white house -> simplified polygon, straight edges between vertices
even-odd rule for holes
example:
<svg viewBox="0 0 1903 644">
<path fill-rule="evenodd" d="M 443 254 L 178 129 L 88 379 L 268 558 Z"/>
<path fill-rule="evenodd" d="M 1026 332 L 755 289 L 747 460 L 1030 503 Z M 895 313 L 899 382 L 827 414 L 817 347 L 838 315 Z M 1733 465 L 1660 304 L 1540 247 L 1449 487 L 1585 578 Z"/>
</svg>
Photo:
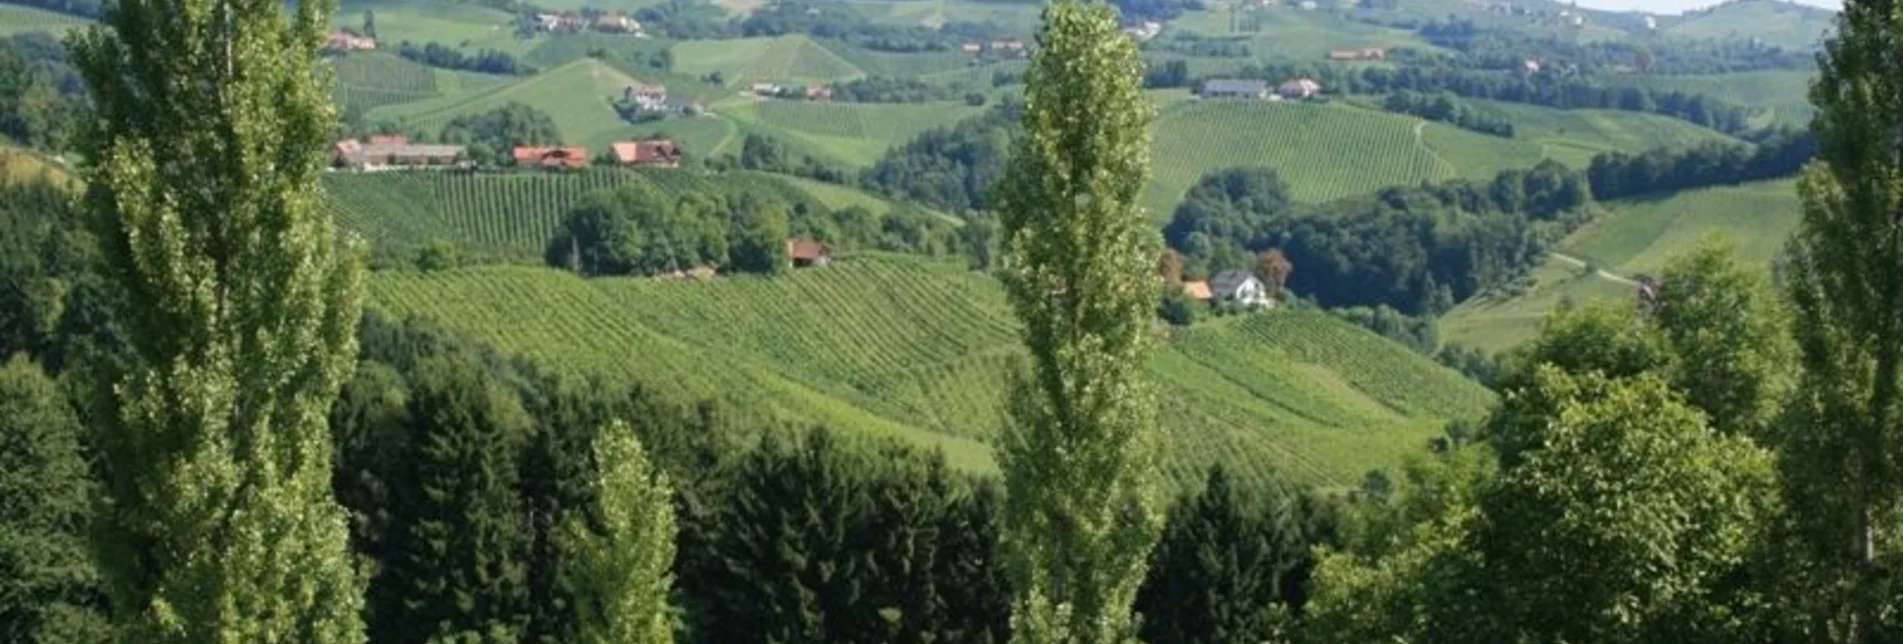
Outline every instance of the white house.
<svg viewBox="0 0 1903 644">
<path fill-rule="evenodd" d="M 1304 100 L 1314 98 L 1322 92 L 1322 86 L 1316 81 L 1309 78 L 1300 78 L 1287 81 L 1279 86 L 1276 93 L 1285 99 L 1292 100 Z"/>
<path fill-rule="evenodd" d="M 1246 270 L 1224 270 L 1209 281 L 1209 287 L 1215 300 L 1220 303 L 1234 302 L 1243 306 L 1268 308 L 1273 307 L 1275 303 L 1269 296 L 1268 289 L 1264 283 Z"/>
</svg>

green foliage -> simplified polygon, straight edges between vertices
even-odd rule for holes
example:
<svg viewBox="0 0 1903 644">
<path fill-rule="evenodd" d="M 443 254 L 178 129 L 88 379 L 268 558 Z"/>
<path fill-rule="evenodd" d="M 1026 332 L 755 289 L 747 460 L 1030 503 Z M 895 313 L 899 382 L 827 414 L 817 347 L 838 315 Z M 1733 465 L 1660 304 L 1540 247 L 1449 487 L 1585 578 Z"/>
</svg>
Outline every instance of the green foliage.
<svg viewBox="0 0 1903 644">
<path fill-rule="evenodd" d="M 653 274 L 727 264 L 729 251 L 728 215 L 724 204 L 707 196 L 691 195 L 674 200 L 649 185 L 633 184 L 591 195 L 569 213 L 563 228 L 548 245 L 547 258 L 551 265 L 568 267 L 589 275 Z"/>
<path fill-rule="evenodd" d="M 63 642 L 105 642 L 111 640 L 101 579 L 85 543 L 87 521 L 97 491 L 81 449 L 82 426 L 56 384 L 31 362 L 16 357 L 0 369 L 0 639 L 21 644 L 51 644 Z"/>
<path fill-rule="evenodd" d="M 731 253 L 732 266 L 738 271 L 771 274 L 783 272 L 788 268 L 790 260 L 787 255 L 787 241 L 791 234 L 788 215 L 785 208 L 778 203 L 753 199 L 743 199 L 735 207 L 735 230 Z"/>
<path fill-rule="evenodd" d="M 1652 318 L 1676 359 L 1671 380 L 1685 395 L 1688 403 L 1704 411 L 1718 431 L 1751 437 L 1769 444 L 1781 405 L 1789 392 L 1791 363 L 1795 356 L 1786 306 L 1771 289 L 1769 277 L 1761 270 L 1742 267 L 1729 245 L 1714 240 L 1668 263 L 1661 277 L 1662 288 Z"/>
<path fill-rule="evenodd" d="M 108 502 L 100 520 L 101 566 L 127 639 L 148 642 L 362 642 L 362 582 L 349 556 L 347 515 L 331 496 L 331 437 L 325 418 L 353 364 L 363 294 L 360 258 L 317 209 L 320 176 L 337 122 L 318 60 L 333 2 L 223 4 L 202 0 L 116 4 L 106 24 L 72 40 L 72 58 L 90 87 L 94 113 L 85 133 L 87 201 L 110 272 L 128 295 L 122 315 L 137 359 L 114 383 L 110 407 L 98 411 Z"/>
<path fill-rule="evenodd" d="M 1802 369 L 1791 417 L 1782 422 L 1783 471 L 1809 577 L 1803 603 L 1810 618 L 1828 625 L 1831 635 L 1843 641 L 1888 641 L 1903 634 L 1894 568 L 1903 554 L 1903 542 L 1894 528 L 1903 512 L 1903 451 L 1896 448 L 1903 433 L 1903 316 L 1903 242 L 1896 234 L 1898 205 L 1903 202 L 1903 160 L 1897 159 L 1893 134 L 1903 96 L 1903 64 L 1893 54 L 1903 21 L 1893 1 L 1848 2 L 1819 62 L 1820 74 L 1809 95 L 1820 111 L 1812 127 L 1821 141 L 1819 159 L 1799 183 L 1804 218 L 1791 243 L 1788 282 Z"/>
<path fill-rule="evenodd" d="M 120 346 L 111 318 L 112 294 L 97 266 L 98 252 L 94 238 L 86 229 L 73 195 L 44 177 L 20 182 L 0 181 L 0 355 L 27 354 L 56 372 Z"/>
<path fill-rule="evenodd" d="M 503 165 L 513 160 L 511 153 L 515 146 L 551 144 L 562 144 L 562 134 L 555 122 L 547 113 L 527 104 L 516 102 L 510 102 L 487 111 L 455 117 L 443 125 L 438 138 L 444 142 L 486 147 L 494 155 L 488 159 L 477 158 L 472 160 L 490 165 Z"/>
<path fill-rule="evenodd" d="M 1136 606 L 1143 619 L 1141 634 L 1144 641 L 1205 644 L 1286 640 L 1292 621 L 1286 618 L 1304 608 L 1313 563 L 1313 548 L 1322 544 L 1331 527 L 1323 507 L 1300 492 L 1277 488 L 1269 498 L 1236 489 L 1221 467 L 1212 468 L 1202 493 L 1180 500 L 1171 511 L 1162 536 L 1152 556 L 1148 577 L 1139 593 Z"/>
<path fill-rule="evenodd" d="M 571 577 L 576 582 L 576 600 L 583 641 L 593 644 L 668 644 L 673 641 L 674 619 L 668 604 L 676 534 L 671 485 L 665 475 L 653 470 L 640 443 L 626 423 L 607 427 L 596 439 L 594 457 L 599 473 L 594 481 L 601 527 L 598 531 L 576 517 L 568 523 Z"/>
<path fill-rule="evenodd" d="M 1197 302 L 1190 298 L 1178 288 L 1166 293 L 1159 304 L 1158 315 L 1167 322 L 1175 326 L 1189 326 L 1194 323 L 1197 317 Z"/>
<path fill-rule="evenodd" d="M 1161 522 L 1154 498 L 1156 400 L 1141 368 L 1154 338 L 1150 311 L 1158 294 L 1152 271 L 1158 245 L 1136 200 L 1147 180 L 1149 105 L 1140 92 L 1142 65 L 1132 41 L 1121 34 L 1113 8 L 1065 0 L 1048 6 L 1027 81 L 1023 136 L 998 193 L 1006 252 L 1001 277 L 1022 327 L 1032 369 L 1018 375 L 1008 407 L 1012 415 L 997 445 L 1007 492 L 1005 520 L 1014 591 L 1013 641 L 1028 643 L 1073 642 L 1099 644 L 1130 641 L 1135 635 L 1131 608 Z"/>
</svg>

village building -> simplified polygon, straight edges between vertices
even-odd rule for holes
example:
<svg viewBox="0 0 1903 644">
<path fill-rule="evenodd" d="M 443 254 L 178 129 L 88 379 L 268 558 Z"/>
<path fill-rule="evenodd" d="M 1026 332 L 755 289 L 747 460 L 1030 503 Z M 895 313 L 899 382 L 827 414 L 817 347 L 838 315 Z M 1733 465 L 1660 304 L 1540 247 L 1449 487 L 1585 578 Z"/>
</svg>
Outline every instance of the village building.
<svg viewBox="0 0 1903 644">
<path fill-rule="evenodd" d="M 637 83 L 624 88 L 622 98 L 624 102 L 635 104 L 642 110 L 657 110 L 661 108 L 668 98 L 668 90 L 666 86 Z"/>
<path fill-rule="evenodd" d="M 616 162 L 624 166 L 675 168 L 679 166 L 683 154 L 678 144 L 670 140 L 661 139 L 645 141 L 617 142 L 610 145 Z"/>
<path fill-rule="evenodd" d="M 768 83 L 755 83 L 750 86 L 750 91 L 757 96 L 764 97 L 771 97 L 780 95 L 783 90 L 779 85 Z"/>
<path fill-rule="evenodd" d="M 593 23 L 593 28 L 599 31 L 614 33 L 638 33 L 642 31 L 642 25 L 630 16 L 622 13 L 605 13 L 596 17 Z"/>
<path fill-rule="evenodd" d="M 536 25 L 540 30 L 550 32 L 578 32 L 587 28 L 590 22 L 586 17 L 575 11 L 556 13 L 542 13 L 536 14 Z"/>
<path fill-rule="evenodd" d="M 1204 83 L 1199 94 L 1203 99 L 1238 99 L 1261 100 L 1269 96 L 1267 84 L 1262 80 L 1212 79 Z"/>
<path fill-rule="evenodd" d="M 1285 100 L 1304 100 L 1314 98 L 1322 92 L 1322 87 L 1315 79 L 1301 78 L 1288 81 L 1279 86 L 1276 93 Z"/>
<path fill-rule="evenodd" d="M 1183 290 L 1185 295 L 1192 300 L 1207 304 L 1213 300 L 1213 293 L 1210 284 L 1206 281 L 1197 280 L 1199 281 L 1188 281 L 1183 283 Z"/>
<path fill-rule="evenodd" d="M 1215 301 L 1222 303 L 1234 303 L 1245 307 L 1258 308 L 1271 308 L 1276 304 L 1269 296 L 1267 287 L 1262 281 L 1247 271 L 1230 269 L 1220 272 L 1208 284 Z"/>
<path fill-rule="evenodd" d="M 1138 24 L 1123 29 L 1123 33 L 1131 37 L 1140 42 L 1151 40 L 1161 33 L 1163 25 L 1155 21 L 1145 21 Z"/>
<path fill-rule="evenodd" d="M 805 88 L 805 95 L 806 99 L 814 101 L 828 101 L 832 100 L 834 94 L 833 90 L 830 86 L 822 85 L 810 85 Z"/>
<path fill-rule="evenodd" d="M 586 148 L 577 146 L 518 146 L 512 150 L 512 159 L 517 167 L 526 168 L 562 169 L 575 169 L 584 168 L 589 165 L 588 152 Z"/>
<path fill-rule="evenodd" d="M 1357 49 L 1340 49 L 1331 51 L 1329 55 L 1330 60 L 1347 62 L 1358 61 L 1374 61 L 1385 60 L 1387 56 L 1387 50 L 1382 48 L 1361 48 Z"/>
<path fill-rule="evenodd" d="M 989 46 L 989 51 L 994 54 L 1001 55 L 1023 56 L 1028 54 L 1028 49 L 1026 45 L 1023 41 L 1016 39 L 1001 39 L 992 41 Z"/>
<path fill-rule="evenodd" d="M 1538 60 L 1532 59 L 1525 59 L 1523 62 L 1523 71 L 1529 75 L 1538 75 L 1542 70 L 1542 65 Z"/>
<path fill-rule="evenodd" d="M 961 52 L 967 55 L 974 56 L 981 54 L 983 50 L 982 44 L 975 42 L 967 42 L 961 45 Z"/>
<path fill-rule="evenodd" d="M 403 136 L 373 136 L 367 141 L 361 142 L 350 139 L 339 141 L 333 147 L 333 166 L 362 171 L 411 168 L 460 166 L 467 163 L 466 146 L 449 145 L 412 144 Z"/>
<path fill-rule="evenodd" d="M 825 244 L 806 238 L 788 239 L 786 245 L 788 259 L 795 268 L 822 267 L 829 265 L 832 261 L 831 249 Z"/>
<path fill-rule="evenodd" d="M 323 47 L 324 51 L 336 53 L 355 51 L 374 51 L 379 47 L 376 39 L 358 35 L 342 30 L 335 30 L 330 32 Z"/>
</svg>

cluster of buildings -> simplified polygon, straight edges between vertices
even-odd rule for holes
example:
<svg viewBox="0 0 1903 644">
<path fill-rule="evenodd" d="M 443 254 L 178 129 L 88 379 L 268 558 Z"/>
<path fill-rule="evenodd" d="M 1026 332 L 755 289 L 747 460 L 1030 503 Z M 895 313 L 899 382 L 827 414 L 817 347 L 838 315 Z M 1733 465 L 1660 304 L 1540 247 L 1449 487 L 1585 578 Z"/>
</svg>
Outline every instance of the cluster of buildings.
<svg viewBox="0 0 1903 644">
<path fill-rule="evenodd" d="M 1278 101 L 1283 100 L 1307 100 L 1319 97 L 1323 89 L 1319 82 L 1309 78 L 1298 78 L 1286 81 L 1272 91 L 1266 81 L 1256 80 L 1228 79 L 1214 79 L 1205 81 L 1198 94 L 1202 99 L 1233 99 Z"/>
<path fill-rule="evenodd" d="M 626 14 L 617 12 L 604 12 L 590 17 L 580 12 L 567 11 L 558 13 L 539 13 L 534 16 L 536 26 L 540 31 L 574 33 L 591 29 L 610 33 L 643 34 L 643 28 L 639 22 Z"/>
<path fill-rule="evenodd" d="M 633 106 L 637 111 L 670 115 L 692 115 L 701 113 L 704 109 L 700 103 L 682 97 L 670 96 L 665 85 L 637 83 L 624 88 L 621 99 L 622 103 Z"/>
<path fill-rule="evenodd" d="M 975 57 L 985 55 L 997 57 L 1027 57 L 1030 52 L 1030 46 L 1020 39 L 997 39 L 986 43 L 974 42 L 966 42 L 961 45 L 961 52 L 966 55 Z"/>
<path fill-rule="evenodd" d="M 834 95 L 832 87 L 826 85 L 788 86 L 771 83 L 755 83 L 749 86 L 749 92 L 758 97 L 765 98 L 802 98 L 813 101 L 831 101 Z"/>
<path fill-rule="evenodd" d="M 412 143 L 403 136 L 373 136 L 364 140 L 348 139 L 337 142 L 332 149 L 334 168 L 358 171 L 378 171 L 473 167 L 466 146 L 458 145 Z M 679 167 L 683 150 L 672 140 L 655 140 L 612 143 L 610 158 L 615 165 L 633 167 Z M 588 167 L 592 162 L 589 149 L 579 146 L 517 146 L 511 152 L 511 158 L 516 168 L 577 169 Z"/>
<path fill-rule="evenodd" d="M 1387 50 L 1383 48 L 1371 48 L 1343 49 L 1332 50 L 1328 56 L 1330 60 L 1342 62 L 1369 61 L 1378 61 L 1387 59 Z"/>
<path fill-rule="evenodd" d="M 323 47 L 325 52 L 340 53 L 355 51 L 373 51 L 378 49 L 378 43 L 376 39 L 341 30 L 333 30 L 329 34 Z"/>
</svg>

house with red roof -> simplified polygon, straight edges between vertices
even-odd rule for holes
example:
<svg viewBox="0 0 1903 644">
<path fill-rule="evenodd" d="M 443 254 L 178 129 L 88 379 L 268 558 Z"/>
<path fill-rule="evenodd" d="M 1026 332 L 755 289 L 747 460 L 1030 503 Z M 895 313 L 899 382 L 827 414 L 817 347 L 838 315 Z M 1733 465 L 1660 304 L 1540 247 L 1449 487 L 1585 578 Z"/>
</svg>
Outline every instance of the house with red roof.
<svg viewBox="0 0 1903 644">
<path fill-rule="evenodd" d="M 674 168 L 679 166 L 682 155 L 681 148 L 672 140 L 661 139 L 644 141 L 616 142 L 611 145 L 612 151 L 617 162 L 622 166 L 663 167 Z"/>
<path fill-rule="evenodd" d="M 830 248 L 824 244 L 810 239 L 800 238 L 787 240 L 787 256 L 794 267 L 799 268 L 828 266 L 832 261 L 832 256 Z"/>
<path fill-rule="evenodd" d="M 536 167 L 547 169 L 575 169 L 584 168 L 589 165 L 588 151 L 585 147 L 575 146 L 518 146 L 512 150 L 512 157 L 516 166 L 525 168 Z"/>
</svg>

